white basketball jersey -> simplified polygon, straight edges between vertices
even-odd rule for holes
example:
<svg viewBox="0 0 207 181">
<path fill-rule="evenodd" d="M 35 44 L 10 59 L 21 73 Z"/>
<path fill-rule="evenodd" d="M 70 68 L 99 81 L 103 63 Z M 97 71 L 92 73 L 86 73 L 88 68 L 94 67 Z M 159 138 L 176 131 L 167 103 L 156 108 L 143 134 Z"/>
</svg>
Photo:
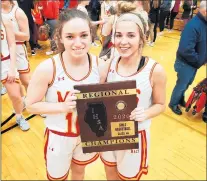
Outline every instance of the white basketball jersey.
<svg viewBox="0 0 207 181">
<path fill-rule="evenodd" d="M 18 23 L 16 17 L 16 12 L 19 7 L 15 5 L 14 5 L 12 9 L 9 13 L 2 13 L 4 12 L 1 13 L 3 17 L 4 18 L 11 21 L 13 26 L 13 31 L 15 32 L 19 31 L 19 28 Z"/>
<path fill-rule="evenodd" d="M 103 1 L 104 5 L 104 8 L 105 14 L 108 14 L 110 9 L 112 5 L 109 3 L 105 3 L 107 2 Z"/>
<path fill-rule="evenodd" d="M 95 83 L 99 83 L 100 81 L 100 76 L 98 71 L 97 58 L 96 56 L 90 55 L 89 54 L 90 64 L 90 69 L 88 73 L 85 77 L 80 80 L 74 80 L 66 71 L 66 69 L 63 61 L 59 53 L 58 55 L 53 56 L 55 64 L 55 68 L 53 82 L 51 86 L 49 86 L 45 99 L 46 99 L 46 102 L 51 102 L 55 103 L 60 102 L 64 102 L 66 99 L 68 95 L 71 90 L 74 90 L 74 85 L 88 84 Z M 74 112 L 68 114 L 66 113 L 52 114 L 48 114 L 46 119 L 45 120 L 46 127 L 47 127 L 51 130 L 72 134 L 79 134 L 79 127 L 77 121 L 77 112 L 75 109 Z"/>
<path fill-rule="evenodd" d="M 118 65 L 119 57 L 116 57 L 112 62 L 110 67 L 107 79 L 107 82 L 121 81 L 132 80 L 136 80 L 137 98 L 137 105 L 144 108 L 145 109 L 149 108 L 152 104 L 152 88 L 150 80 L 150 77 L 156 63 L 155 61 L 149 58 L 150 59 L 146 60 L 145 65 L 136 73 L 130 76 L 122 76 L 117 73 L 117 69 Z M 151 123 L 151 120 L 147 120 L 143 122 L 138 122 L 138 126 L 139 130 L 143 130 L 150 127 Z"/>
<path fill-rule="evenodd" d="M 9 56 L 10 52 L 9 51 L 8 42 L 7 41 L 6 30 L 2 22 L 1 23 L 1 59 L 2 59 Z"/>
</svg>

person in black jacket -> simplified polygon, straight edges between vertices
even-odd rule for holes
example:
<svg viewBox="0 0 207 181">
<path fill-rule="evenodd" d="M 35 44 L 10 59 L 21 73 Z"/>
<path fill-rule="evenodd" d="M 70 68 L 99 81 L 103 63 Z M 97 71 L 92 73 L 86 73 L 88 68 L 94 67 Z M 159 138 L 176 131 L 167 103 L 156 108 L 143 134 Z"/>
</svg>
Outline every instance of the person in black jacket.
<svg viewBox="0 0 207 181">
<path fill-rule="evenodd" d="M 174 67 L 177 74 L 177 81 L 172 94 L 169 106 L 174 113 L 179 115 L 183 114 L 178 105 L 185 106 L 185 102 L 184 97 L 185 92 L 192 83 L 195 77 L 197 70 L 202 66 L 207 63 L 207 33 L 206 35 L 207 29 L 207 8 L 206 10 L 207 1 L 203 0 L 200 5 L 200 9 L 197 15 L 185 26 L 183 31 L 181 37 Z"/>
<path fill-rule="evenodd" d="M 101 5 L 99 0 L 90 0 L 89 5 L 86 7 L 89 14 L 89 18 L 90 17 L 92 21 L 98 21 L 99 19 L 100 14 L 101 10 Z M 99 45 L 95 43 L 95 39 L 98 39 L 97 32 L 98 25 L 96 25 L 92 27 L 92 45 L 97 46 Z"/>
<path fill-rule="evenodd" d="M 197 0 L 184 0 L 183 7 L 183 11 L 184 9 L 182 16 L 182 18 L 184 22 L 184 28 L 185 26 L 190 20 L 193 16 L 193 12 L 197 7 Z"/>
<path fill-rule="evenodd" d="M 162 35 L 165 27 L 165 21 L 167 17 L 170 13 L 170 11 L 172 0 L 163 0 L 160 6 L 160 13 L 159 26 L 160 30 L 159 35 Z"/>
<path fill-rule="evenodd" d="M 159 19 L 159 12 L 160 0 L 150 0 L 150 4 L 149 19 L 149 31 L 150 41 L 149 45 L 152 46 L 154 46 L 154 43 L 156 39 L 157 33 L 157 27 Z"/>
</svg>

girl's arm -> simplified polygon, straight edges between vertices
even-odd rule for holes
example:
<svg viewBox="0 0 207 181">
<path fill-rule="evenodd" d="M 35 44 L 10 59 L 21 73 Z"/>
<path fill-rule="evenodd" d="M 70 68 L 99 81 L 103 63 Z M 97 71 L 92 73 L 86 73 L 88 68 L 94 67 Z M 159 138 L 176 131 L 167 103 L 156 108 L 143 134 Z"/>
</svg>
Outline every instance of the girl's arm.
<svg viewBox="0 0 207 181">
<path fill-rule="evenodd" d="M 35 114 L 51 114 L 64 113 L 72 111 L 76 106 L 76 96 L 72 96 L 73 93 L 78 93 L 77 91 L 71 92 L 70 93 L 67 98 L 65 102 L 54 102 L 56 103 L 42 102 L 42 101 L 45 96 L 49 86 L 53 79 L 53 71 L 54 73 L 53 67 L 52 60 L 50 59 L 43 62 L 38 66 L 34 72 L 29 84 L 27 92 L 26 103 L 26 107 L 29 112 Z"/>
<path fill-rule="evenodd" d="M 18 24 L 20 30 L 17 32 L 15 32 L 15 39 L 18 41 L 29 41 L 30 37 L 29 28 L 28 19 L 26 15 L 22 9 L 18 8 L 16 12 L 16 17 Z"/>
<path fill-rule="evenodd" d="M 94 26 L 99 25 L 99 24 L 102 25 L 107 22 L 105 21 L 107 20 L 102 19 L 104 20 L 95 21 L 91 21 L 93 27 Z"/>
<path fill-rule="evenodd" d="M 111 63 L 112 60 L 110 59 L 106 60 L 106 61 L 102 59 L 99 59 L 98 62 L 98 68 L 100 76 L 100 83 L 105 83 L 106 81 L 109 70 Z"/>
<path fill-rule="evenodd" d="M 16 71 L 15 73 L 16 63 L 16 50 L 15 35 L 14 35 L 12 23 L 9 21 L 7 21 L 3 19 L 3 23 L 5 27 L 6 31 L 7 42 L 8 44 L 10 56 L 10 69 L 9 69 L 7 81 L 9 82 L 13 82 L 15 81 L 15 77 Z"/>
<path fill-rule="evenodd" d="M 102 32 L 101 32 L 103 36 L 107 36 L 110 35 L 111 31 L 112 33 L 113 24 L 115 17 L 116 16 L 112 15 L 109 17 L 108 18 L 107 22 L 103 25 L 102 30 Z"/>
<path fill-rule="evenodd" d="M 158 115 L 163 112 L 164 112 L 166 105 L 166 84 L 167 80 L 165 71 L 164 70 L 161 65 L 157 64 L 152 74 L 152 80 L 151 78 L 152 84 L 152 104 L 153 104 L 150 108 L 146 110 L 147 118 L 148 119 L 152 118 Z"/>
<path fill-rule="evenodd" d="M 152 106 L 149 108 L 145 110 L 144 108 L 138 106 L 138 107 L 133 110 L 130 116 L 131 121 L 132 120 L 139 121 L 144 121 L 152 118 L 157 116 L 163 112 L 164 112 L 165 108 L 166 96 L 166 75 L 164 69 L 158 64 L 157 64 L 153 71 L 151 79 L 152 89 Z"/>
<path fill-rule="evenodd" d="M 104 0 L 101 5 L 101 19 L 103 19 L 105 15 Z"/>
</svg>

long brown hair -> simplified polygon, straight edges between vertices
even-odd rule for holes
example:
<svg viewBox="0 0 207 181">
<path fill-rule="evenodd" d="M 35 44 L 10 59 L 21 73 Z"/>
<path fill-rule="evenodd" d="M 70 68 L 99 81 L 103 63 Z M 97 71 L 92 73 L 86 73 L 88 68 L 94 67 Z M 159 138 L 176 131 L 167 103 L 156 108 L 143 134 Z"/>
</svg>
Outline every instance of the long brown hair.
<svg viewBox="0 0 207 181">
<path fill-rule="evenodd" d="M 9 0 L 9 2 L 13 5 L 15 5 L 13 1 L 14 0 Z"/>
<path fill-rule="evenodd" d="M 153 0 L 153 6 L 154 8 L 158 8 L 159 6 L 159 0 Z"/>
<path fill-rule="evenodd" d="M 87 14 L 79 10 L 75 9 L 66 9 L 60 13 L 57 25 L 56 26 L 55 32 L 54 34 L 54 38 L 56 42 L 58 47 L 58 51 L 61 52 L 65 51 L 64 45 L 61 43 L 60 38 L 61 40 L 62 31 L 64 24 L 69 21 L 75 18 L 79 18 L 84 20 L 88 23 L 90 30 L 90 32 L 92 27 L 91 22 Z"/>
<path fill-rule="evenodd" d="M 142 2 L 143 10 L 147 12 L 148 13 L 150 9 L 150 0 L 142 0 Z"/>
</svg>

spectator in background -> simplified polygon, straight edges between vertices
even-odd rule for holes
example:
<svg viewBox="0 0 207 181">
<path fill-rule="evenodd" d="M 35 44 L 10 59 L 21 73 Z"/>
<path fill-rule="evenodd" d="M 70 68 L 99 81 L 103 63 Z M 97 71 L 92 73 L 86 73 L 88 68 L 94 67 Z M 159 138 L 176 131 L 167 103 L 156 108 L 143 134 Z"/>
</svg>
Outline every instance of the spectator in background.
<svg viewBox="0 0 207 181">
<path fill-rule="evenodd" d="M 53 37 L 54 32 L 57 22 L 57 21 L 59 14 L 59 1 L 55 0 L 53 1 L 47 0 L 43 0 L 45 1 L 40 1 L 39 3 L 42 8 L 42 12 L 44 19 L 45 17 L 45 22 L 50 28 L 49 36 L 50 38 L 50 50 L 45 53 L 48 55 L 50 55 L 56 52 L 57 48 L 55 41 Z M 51 11 L 52 10 L 54 11 Z"/>
<path fill-rule="evenodd" d="M 163 0 L 160 6 L 160 13 L 159 26 L 160 30 L 159 35 L 163 35 L 163 33 L 165 25 L 165 21 L 170 12 L 170 11 L 172 0 Z"/>
<path fill-rule="evenodd" d="M 89 4 L 89 0 L 80 0 L 78 5 L 77 8 L 79 10 L 83 12 L 89 16 L 89 14 L 86 8 Z M 92 29 L 95 27 L 96 29 L 97 25 L 101 24 L 99 25 L 101 25 L 105 23 L 106 22 L 105 20 L 95 21 L 92 20 L 91 23 L 93 28 Z M 94 46 L 98 46 L 95 42 L 94 34 L 93 33 L 92 44 Z M 93 29 L 92 31 L 94 31 Z"/>
<path fill-rule="evenodd" d="M 154 32 L 154 38 L 153 42 L 155 43 L 157 36 L 157 27 L 159 22 L 160 14 L 160 10 L 161 0 L 152 0 L 154 1 L 158 1 L 158 7 L 157 8 L 153 8 L 152 10 L 153 16 L 155 16 L 155 17 L 154 20 L 155 18 Z"/>
<path fill-rule="evenodd" d="M 182 16 L 182 18 L 184 22 L 184 28 L 185 26 L 190 20 L 193 16 L 193 12 L 197 7 L 197 1 L 193 0 L 184 0 L 183 7 L 183 11 L 184 9 Z"/>
<path fill-rule="evenodd" d="M 173 91 L 169 105 L 170 109 L 176 114 L 181 116 L 182 112 L 178 106 L 178 105 L 185 106 L 185 101 L 184 96 L 185 92 L 192 83 L 195 77 L 197 70 L 203 65 L 207 63 L 207 33 L 206 35 L 207 29 L 207 1 L 203 0 L 200 5 L 200 8 L 198 13 L 184 28 L 183 32 L 182 32 L 178 50 L 177 51 L 177 55 L 174 67 L 177 74 L 177 81 Z"/>
<path fill-rule="evenodd" d="M 71 0 L 64 0 L 64 5 L 63 9 L 67 9 L 69 7 L 70 1 Z"/>
<path fill-rule="evenodd" d="M 35 26 L 34 28 L 35 24 L 32 16 L 31 10 L 35 8 L 34 7 L 33 0 L 17 0 L 18 6 L 23 10 L 27 17 L 28 18 L 29 26 L 30 37 L 29 42 L 31 49 L 31 55 L 36 55 L 35 48 L 39 48 L 39 47 L 36 43 L 35 45 L 34 37 L 35 31 L 34 33 L 35 29 Z"/>
<path fill-rule="evenodd" d="M 177 15 L 178 14 L 181 3 L 181 0 L 175 0 L 175 3 L 170 13 L 170 15 L 168 19 L 167 18 L 167 23 L 166 24 L 168 25 L 169 31 L 170 33 L 172 31 L 174 24 L 174 20 Z M 170 25 L 167 24 L 170 22 Z"/>
<path fill-rule="evenodd" d="M 113 5 L 114 2 L 110 0 L 104 0 L 101 4 L 101 19 L 103 19 L 107 16 L 108 16 L 112 15 L 110 13 L 110 9 Z"/>
<path fill-rule="evenodd" d="M 156 40 L 157 28 L 158 21 L 159 5 L 159 0 L 150 0 L 150 5 L 149 16 L 148 14 L 149 18 L 149 34 L 150 42 L 149 40 L 148 44 L 153 47 L 154 46 L 155 38 Z"/>
<path fill-rule="evenodd" d="M 89 3 L 88 7 L 87 8 L 89 14 L 89 18 L 90 17 L 92 21 L 99 21 L 99 19 L 101 11 L 101 5 L 99 0 L 91 0 Z M 98 25 L 96 25 L 92 27 L 92 44 L 93 46 L 97 46 L 99 45 L 94 42 L 96 41 L 94 40 L 99 39 L 97 35 L 97 31 Z"/>
</svg>

